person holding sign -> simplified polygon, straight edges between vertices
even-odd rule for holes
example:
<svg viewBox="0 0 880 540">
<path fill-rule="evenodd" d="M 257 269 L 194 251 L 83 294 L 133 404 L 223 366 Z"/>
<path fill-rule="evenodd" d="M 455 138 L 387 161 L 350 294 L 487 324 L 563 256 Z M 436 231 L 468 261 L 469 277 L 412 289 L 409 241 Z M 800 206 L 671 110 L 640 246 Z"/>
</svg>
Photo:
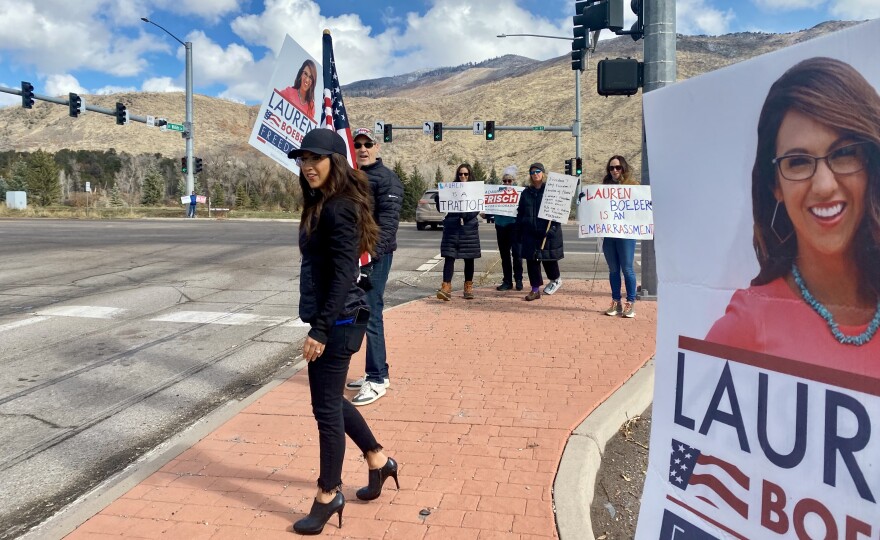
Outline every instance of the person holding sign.
<svg viewBox="0 0 880 540">
<path fill-rule="evenodd" d="M 437 298 L 446 301 L 451 300 L 451 283 L 456 259 L 464 259 L 464 275 L 465 279 L 463 297 L 467 299 L 474 299 L 473 288 L 474 260 L 481 257 L 481 251 L 479 233 L 478 211 L 471 212 L 450 212 L 445 215 L 443 222 L 443 233 L 441 243 L 441 254 L 444 258 L 443 279 L 440 289 L 437 293 Z M 457 168 L 455 182 L 467 182 L 474 178 L 473 171 L 470 164 L 464 163 Z M 439 196 L 436 201 L 437 211 L 441 210 Z"/>
<path fill-rule="evenodd" d="M 759 118 L 757 151 L 752 171 L 754 245 L 760 268 L 748 289 L 735 291 L 724 316 L 713 325 L 706 339 L 717 343 L 872 377 L 880 377 L 880 339 L 876 336 L 880 321 L 880 94 L 857 70 L 839 60 L 817 57 L 802 61 L 785 72 L 770 88 Z"/>
<path fill-rule="evenodd" d="M 500 291 L 510 290 L 514 288 L 514 279 L 517 292 L 521 291 L 523 287 L 522 279 L 523 273 L 521 251 L 515 217 L 495 214 L 494 218 L 497 242 L 501 259 L 503 279 L 501 285 L 495 288 Z M 515 178 L 517 169 L 515 164 L 505 168 L 502 174 L 502 185 L 509 186 L 516 184 Z"/>
<path fill-rule="evenodd" d="M 299 182 L 303 193 L 304 203 L 299 235 L 301 257 L 299 317 L 311 326 L 303 345 L 303 357 L 307 362 L 312 408 L 318 426 L 320 455 L 320 469 L 317 494 L 308 515 L 294 524 L 294 530 L 301 534 L 319 534 L 328 520 L 338 512 L 340 528 L 345 501 L 340 488 L 347 433 L 363 453 L 369 468 L 369 485 L 357 491 L 356 496 L 363 500 L 372 500 L 380 495 L 385 479 L 392 477 L 397 481 L 398 464 L 385 453 L 356 407 L 342 397 L 352 354 L 361 348 L 370 315 L 363 291 L 357 284 L 360 253 L 373 252 L 379 239 L 379 231 L 372 214 L 370 185 L 365 174 L 352 168 L 346 160 L 347 146 L 341 136 L 331 129 L 314 129 L 305 136 L 300 147 L 289 152 L 288 157 L 297 159 L 300 170 Z"/>
<path fill-rule="evenodd" d="M 317 71 L 315 63 L 311 60 L 307 59 L 303 63 L 298 72 L 292 87 L 289 86 L 278 93 L 280 95 L 303 112 L 311 119 L 315 119 L 315 82 Z"/>
<path fill-rule="evenodd" d="M 196 216 L 197 196 L 195 191 L 192 191 L 189 199 L 190 199 L 188 211 L 188 218 L 195 218 Z"/>
<path fill-rule="evenodd" d="M 635 318 L 634 306 L 636 291 L 636 274 L 633 266 L 634 262 L 636 239 L 604 237 L 602 242 L 604 256 L 609 268 L 609 278 L 612 295 L 612 304 L 604 313 L 609 316 L 615 316 L 620 315 L 627 318 Z M 614 184 L 639 185 L 631 176 L 631 170 L 625 158 L 619 155 L 610 157 L 606 167 L 606 174 L 603 180 L 603 184 Z M 626 292 L 626 302 L 621 304 L 621 272 Z"/>
<path fill-rule="evenodd" d="M 536 162 L 529 166 L 530 185 L 522 192 L 518 206 L 516 222 L 519 229 L 522 256 L 527 260 L 527 272 L 531 289 L 524 299 L 529 302 L 541 298 L 540 286 L 544 284 L 541 269 L 542 264 L 550 281 L 544 289 L 545 294 L 552 295 L 558 290 L 562 283 L 558 261 L 564 257 L 562 230 L 559 223 L 542 219 L 538 217 L 544 193 L 545 183 L 545 169 L 542 163 Z"/>
</svg>

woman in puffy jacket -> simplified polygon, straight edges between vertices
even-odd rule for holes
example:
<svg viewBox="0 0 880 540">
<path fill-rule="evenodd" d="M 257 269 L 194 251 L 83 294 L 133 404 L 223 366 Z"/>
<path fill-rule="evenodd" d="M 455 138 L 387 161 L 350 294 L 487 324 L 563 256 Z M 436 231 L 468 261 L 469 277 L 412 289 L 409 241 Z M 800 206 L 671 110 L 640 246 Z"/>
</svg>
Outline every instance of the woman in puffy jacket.
<svg viewBox="0 0 880 540">
<path fill-rule="evenodd" d="M 340 489 L 347 433 L 362 452 L 369 469 L 367 486 L 355 492 L 359 499 L 372 500 L 380 495 L 384 481 L 389 477 L 397 478 L 398 465 L 393 459 L 386 457 L 366 422 L 354 405 L 344 399 L 343 392 L 352 354 L 361 348 L 370 314 L 362 290 L 358 285 L 360 253 L 374 251 L 380 233 L 371 212 L 370 187 L 365 174 L 350 167 L 346 157 L 347 144 L 339 135 L 328 129 L 313 129 L 303 139 L 301 147 L 290 152 L 288 157 L 296 158 L 300 169 L 299 181 L 304 195 L 304 206 L 300 227 L 299 243 L 301 257 L 299 317 L 311 327 L 303 345 L 303 357 L 308 363 L 309 390 L 319 435 L 320 463 L 317 493 L 308 515 L 294 523 L 294 530 L 301 534 L 319 534 L 328 520 L 337 513 L 340 528 L 345 501 Z"/>
<path fill-rule="evenodd" d="M 541 298 L 540 286 L 544 284 L 541 269 L 542 265 L 550 281 L 544 289 L 545 294 L 552 295 L 558 290 L 562 283 L 558 261 L 564 257 L 562 230 L 559 223 L 539 218 L 538 214 L 544 194 L 546 171 L 542 163 L 536 162 L 529 167 L 530 184 L 521 195 L 517 215 L 517 227 L 519 228 L 522 257 L 527 261 L 527 272 L 531 289 L 524 299 L 529 302 Z"/>
<path fill-rule="evenodd" d="M 473 299 L 474 259 L 481 257 L 478 211 L 472 212 L 451 212 L 446 214 L 443 221 L 443 234 L 441 242 L 441 254 L 444 258 L 443 278 L 441 286 L 437 293 L 437 298 L 446 301 L 451 300 L 451 283 L 456 259 L 464 259 L 464 275 L 465 279 L 463 297 L 467 299 Z M 474 177 L 472 168 L 470 164 L 464 163 L 457 168 L 455 182 L 467 182 Z M 439 212 L 439 196 L 436 204 Z"/>
</svg>

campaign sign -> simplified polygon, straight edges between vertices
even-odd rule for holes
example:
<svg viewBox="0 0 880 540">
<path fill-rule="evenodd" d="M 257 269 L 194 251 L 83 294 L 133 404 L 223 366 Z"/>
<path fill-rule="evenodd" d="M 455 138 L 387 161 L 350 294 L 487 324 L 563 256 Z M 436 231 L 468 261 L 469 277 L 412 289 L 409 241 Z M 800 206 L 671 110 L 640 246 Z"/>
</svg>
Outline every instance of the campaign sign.
<svg viewBox="0 0 880 540">
<path fill-rule="evenodd" d="M 186 195 L 188 196 L 181 196 L 181 203 L 184 204 L 191 204 L 191 196 Z M 196 202 L 199 203 L 203 204 L 207 202 L 206 196 L 198 195 L 196 197 Z"/>
<path fill-rule="evenodd" d="M 579 238 L 594 237 L 609 237 L 645 240 L 653 239 L 653 213 L 650 186 L 632 185 L 599 185 L 584 185 L 579 196 L 580 200 L 577 210 L 579 229 Z"/>
<path fill-rule="evenodd" d="M 479 182 L 460 182 L 438 183 L 438 196 L 440 212 L 446 213 L 453 212 L 484 212 L 485 190 L 484 182 Z"/>
<path fill-rule="evenodd" d="M 873 20 L 644 94 L 644 116 L 658 234 L 655 239 L 659 297 L 654 401 L 649 463 L 636 533 L 636 540 L 684 538 L 880 540 L 880 288 L 877 284 L 880 193 L 880 164 L 874 159 L 880 146 L 880 64 L 876 57 L 880 20 Z"/>
<path fill-rule="evenodd" d="M 485 196 L 484 211 L 488 214 L 516 217 L 521 193 L 525 188 L 521 186 L 499 185 L 485 185 Z"/>
<path fill-rule="evenodd" d="M 580 181 L 577 177 L 550 172 L 547 177 L 542 200 L 538 215 L 539 218 L 563 224 L 568 223 L 571 207 L 571 202 Z"/>
<path fill-rule="evenodd" d="M 287 34 L 275 64 L 275 68 L 266 92 L 266 97 L 261 105 L 248 143 L 295 174 L 299 174 L 299 169 L 294 160 L 288 158 L 288 154 L 291 150 L 299 148 L 302 140 L 307 133 L 318 126 L 320 119 L 321 107 L 316 105 L 316 100 L 320 103 L 323 87 L 322 66 Z"/>
</svg>

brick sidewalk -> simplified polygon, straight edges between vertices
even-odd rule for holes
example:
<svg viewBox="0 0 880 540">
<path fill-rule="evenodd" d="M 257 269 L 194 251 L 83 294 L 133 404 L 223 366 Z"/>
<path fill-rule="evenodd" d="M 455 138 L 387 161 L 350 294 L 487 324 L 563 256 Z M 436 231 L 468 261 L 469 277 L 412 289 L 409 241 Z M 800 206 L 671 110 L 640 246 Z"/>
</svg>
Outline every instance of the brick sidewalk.
<svg viewBox="0 0 880 540">
<path fill-rule="evenodd" d="M 611 300 L 605 282 L 566 281 L 558 293 L 533 302 L 523 302 L 524 293 L 477 289 L 475 301 L 463 301 L 459 289 L 448 304 L 430 297 L 386 311 L 386 328 L 392 385 L 387 395 L 372 405 L 361 408 L 381 444 L 400 464 L 400 492 L 390 478 L 380 499 L 366 503 L 357 500 L 353 493 L 367 482 L 367 466 L 354 445 L 349 442 L 343 473 L 345 505 L 342 530 L 331 519 L 322 535 L 355 539 L 518 539 L 557 538 L 551 488 L 569 432 L 652 356 L 655 350 L 656 304 L 637 302 L 637 318 L 629 320 L 602 315 Z M 307 513 L 316 490 L 318 459 L 317 429 L 310 410 L 305 369 L 258 400 L 80 526 L 67 539 L 146 538 L 195 539 L 292 538 L 292 523 Z M 352 360 L 351 379 L 363 373 L 363 351 Z"/>
</svg>

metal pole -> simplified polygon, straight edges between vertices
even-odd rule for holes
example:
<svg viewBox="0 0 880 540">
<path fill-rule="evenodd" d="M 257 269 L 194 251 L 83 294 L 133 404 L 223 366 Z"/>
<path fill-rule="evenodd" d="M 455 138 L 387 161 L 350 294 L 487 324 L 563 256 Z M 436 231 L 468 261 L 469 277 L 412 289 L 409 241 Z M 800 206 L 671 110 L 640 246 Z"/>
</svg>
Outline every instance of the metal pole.
<svg viewBox="0 0 880 540">
<path fill-rule="evenodd" d="M 186 194 L 189 195 L 194 191 L 193 156 L 194 137 L 193 114 L 193 84 L 192 61 L 192 43 L 188 41 L 185 43 L 186 57 L 186 97 L 185 114 L 187 177 L 187 187 Z"/>
<path fill-rule="evenodd" d="M 581 83 L 581 70 L 575 70 L 575 119 L 573 129 L 573 134 L 575 138 L 575 158 L 581 158 L 581 143 L 580 139 L 581 135 L 581 99 L 580 95 Z M 585 61 L 590 57 L 588 52 Z"/>
<path fill-rule="evenodd" d="M 644 11 L 645 40 L 644 47 L 644 81 L 643 92 L 648 92 L 676 82 L 676 55 L 675 0 L 645 0 Z M 656 298 L 658 281 L 656 266 L 656 260 L 653 241 L 642 241 L 642 277 L 643 297 Z M 649 159 L 643 120 L 642 125 L 642 184 L 650 185 Z"/>
</svg>

